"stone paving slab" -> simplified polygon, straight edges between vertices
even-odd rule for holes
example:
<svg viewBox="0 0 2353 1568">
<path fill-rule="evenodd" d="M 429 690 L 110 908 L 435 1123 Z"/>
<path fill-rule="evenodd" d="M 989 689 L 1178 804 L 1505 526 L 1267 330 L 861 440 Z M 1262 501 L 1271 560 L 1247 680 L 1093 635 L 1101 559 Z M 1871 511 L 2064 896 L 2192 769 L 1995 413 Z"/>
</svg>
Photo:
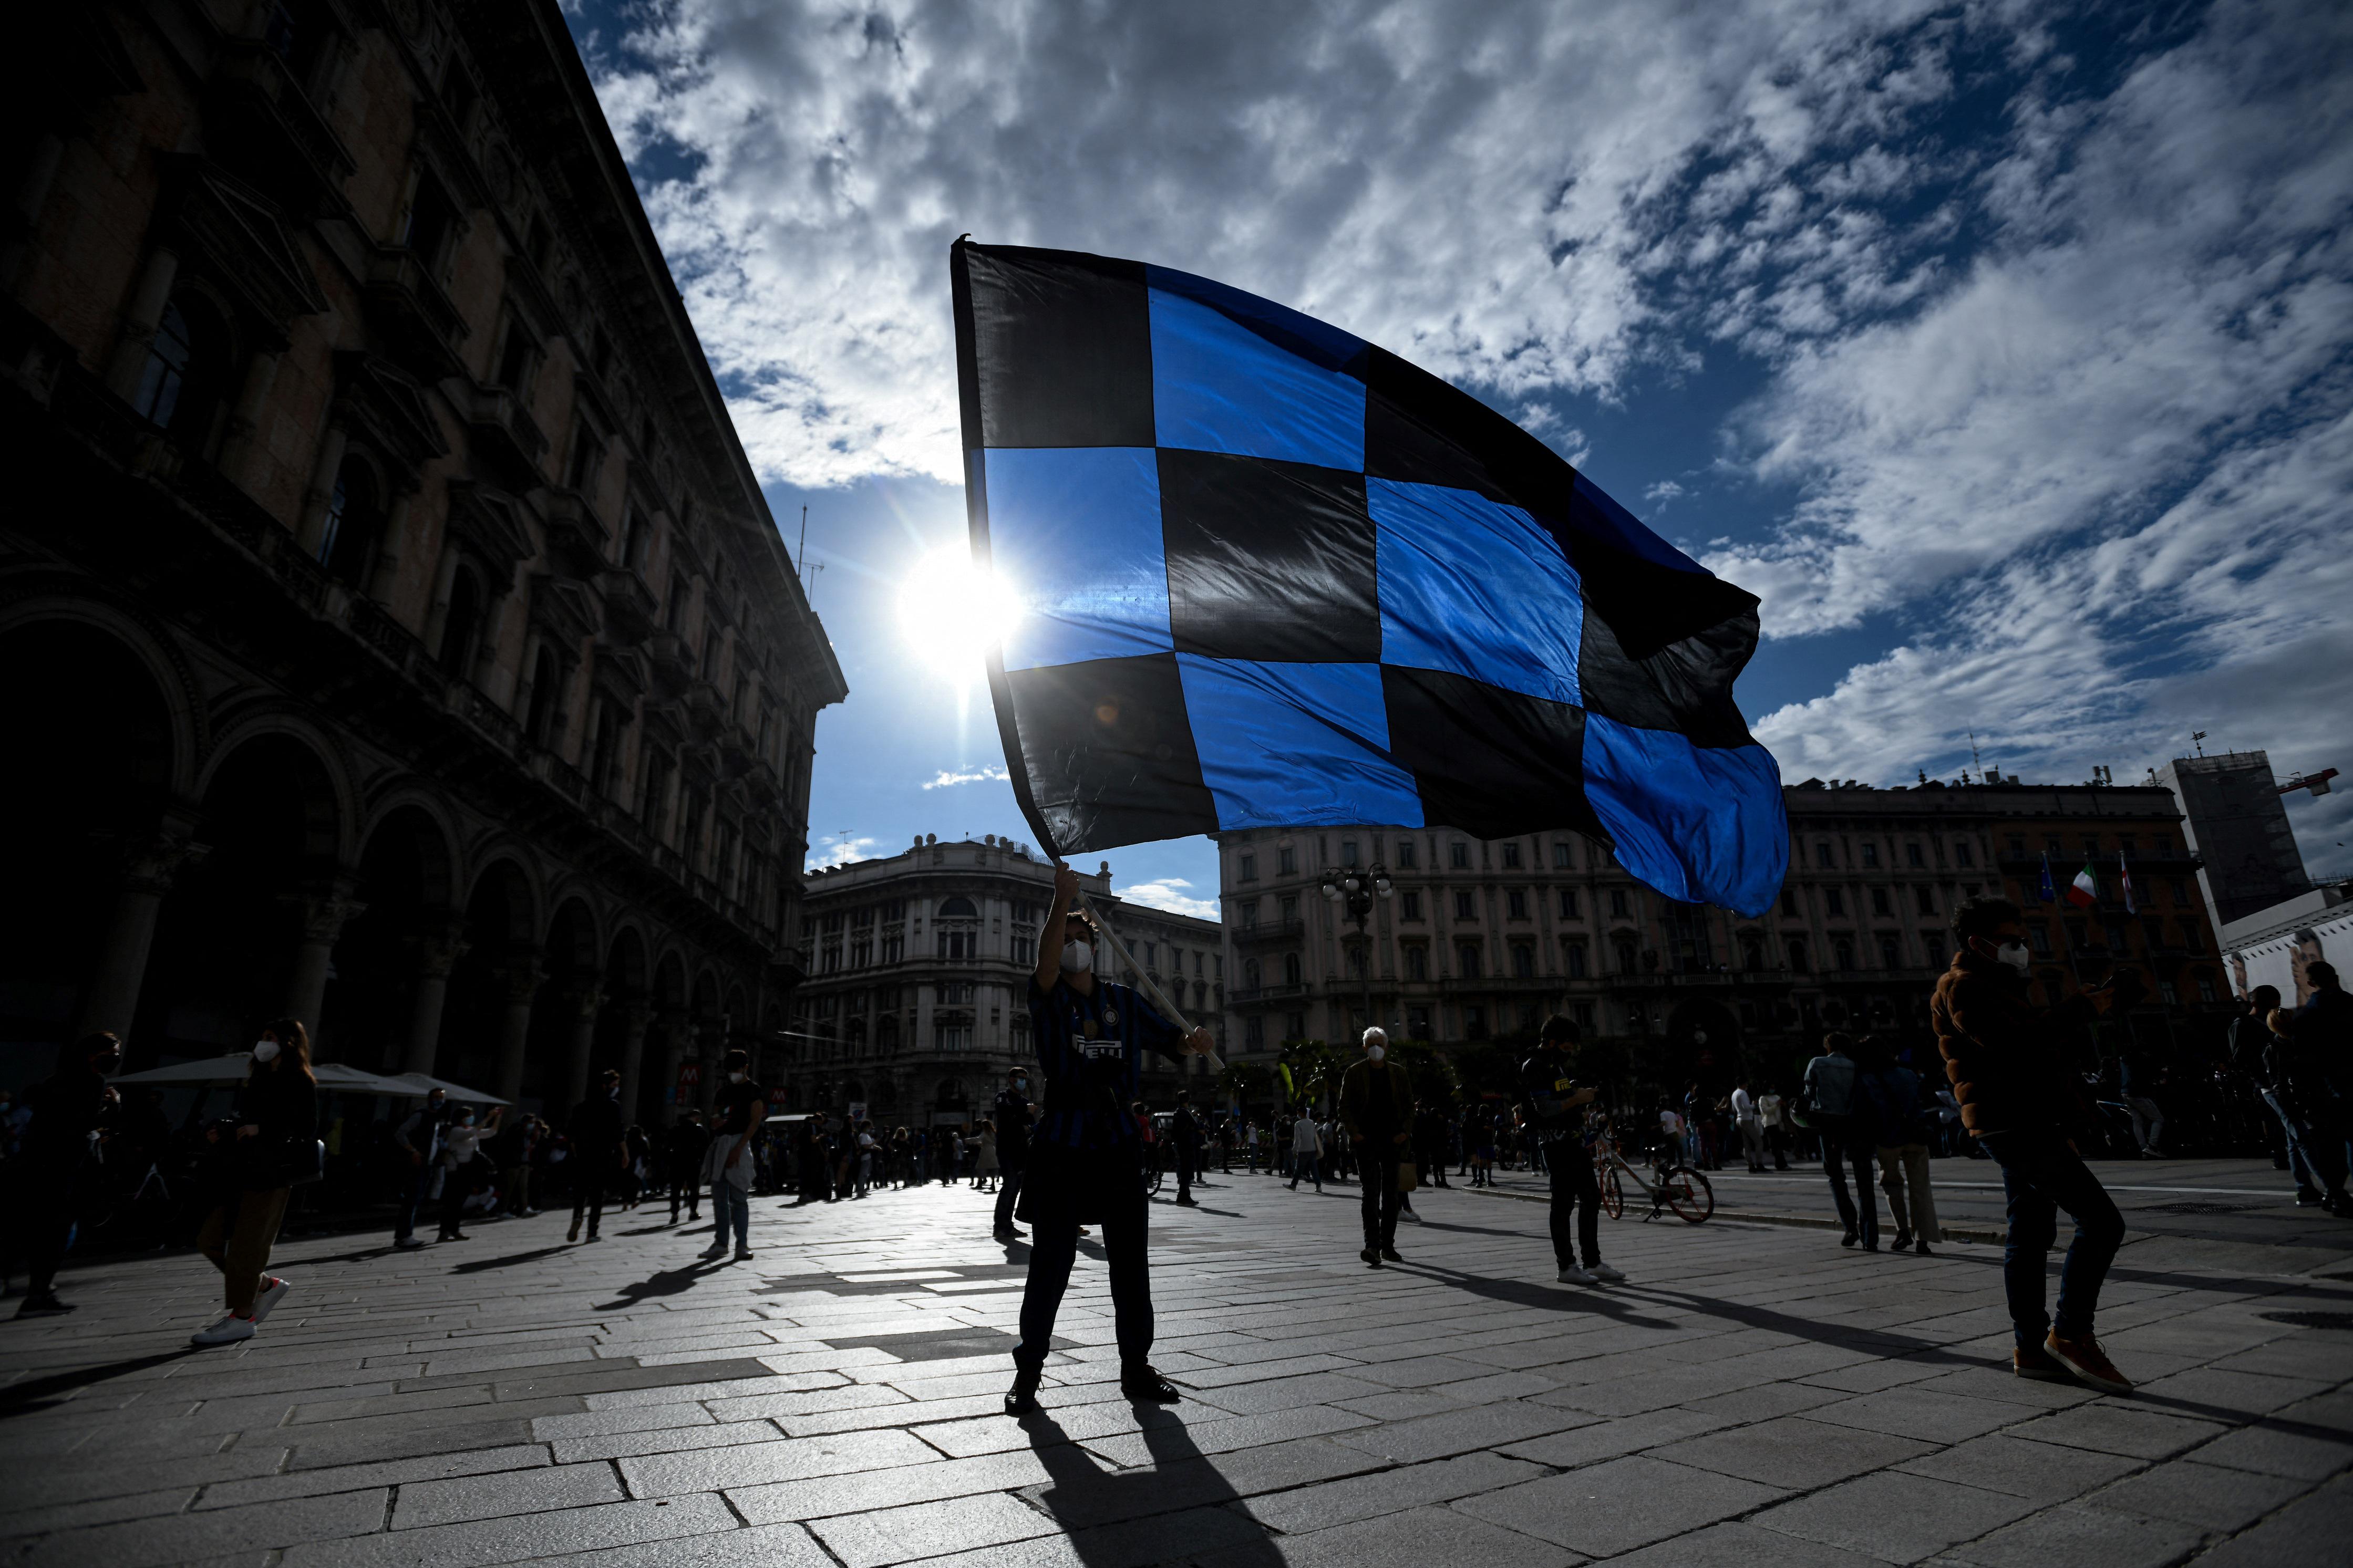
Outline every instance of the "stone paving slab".
<svg viewBox="0 0 2353 1568">
<path fill-rule="evenodd" d="M 2291 1267 L 2333 1243 L 2266 1204 L 2245 1236 L 2174 1231 L 2126 1248 L 2103 1298 L 2103 1340 L 2143 1389 L 2130 1400 L 2011 1377 L 1997 1249 L 1957 1242 L 1933 1258 L 1862 1254 L 1803 1226 L 1614 1223 L 1603 1239 L 1629 1283 L 1588 1291 L 1555 1284 L 1541 1206 L 1456 1189 L 1422 1192 L 1395 1268 L 1358 1263 L 1352 1190 L 1293 1194 L 1265 1177 L 1213 1177 L 1198 1211 L 1154 1206 L 1158 1363 L 1188 1395 L 1165 1411 L 1125 1402 L 1100 1249 L 1083 1248 L 1034 1419 L 1000 1415 L 1027 1249 L 990 1239 L 987 1196 L 936 1186 L 809 1208 L 759 1199 L 751 1262 L 701 1265 L 708 1231 L 622 1223 L 596 1248 L 563 1245 L 561 1216 L 478 1226 L 473 1241 L 406 1253 L 331 1238 L 283 1247 L 275 1265 L 296 1288 L 254 1342 L 197 1353 L 185 1336 L 208 1318 L 215 1277 L 190 1255 L 104 1261 L 68 1271 L 69 1319 L 0 1323 L 0 1562 L 451 1568 L 556 1559 L 617 1568 L 691 1565 L 1273 1568 L 1280 1564 L 2339 1564 L 2353 1524 L 2353 1280 Z M 2268 1173 L 2203 1169 L 2177 1181 L 2263 1183 Z"/>
</svg>

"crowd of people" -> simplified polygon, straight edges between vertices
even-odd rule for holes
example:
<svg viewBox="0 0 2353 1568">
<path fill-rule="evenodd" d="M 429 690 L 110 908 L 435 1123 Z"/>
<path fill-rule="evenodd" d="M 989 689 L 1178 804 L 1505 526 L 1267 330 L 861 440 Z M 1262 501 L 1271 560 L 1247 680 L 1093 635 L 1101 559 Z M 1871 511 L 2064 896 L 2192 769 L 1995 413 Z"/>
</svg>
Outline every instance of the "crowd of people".
<svg viewBox="0 0 2353 1568">
<path fill-rule="evenodd" d="M 1597 1152 L 1641 1151 L 1655 1167 L 1718 1168 L 1736 1152 L 1753 1173 L 1820 1162 L 1848 1247 L 1926 1254 L 1942 1242 L 1929 1159 L 1965 1147 L 2001 1171 L 2010 1221 L 2005 1269 L 2018 1373 L 2129 1390 L 2093 1333 L 2100 1284 L 2125 1233 L 2121 1217 L 2078 1151 L 2097 1112 L 2097 1085 L 2067 1067 L 2066 1030 L 2130 1001 L 2128 982 L 2094 987 L 2065 1002 L 2033 1001 L 2016 906 L 1973 899 L 1953 919 L 1959 949 L 1930 1006 L 1937 1056 L 1928 1073 L 1873 1039 L 1831 1032 L 1794 1086 L 1742 1079 L 1717 1096 L 1700 1088 L 1632 1116 L 1577 1074 L 1579 1028 L 1565 1016 L 1546 1020 L 1511 1090 L 1456 1107 L 1418 1087 L 1377 1027 L 1320 1102 L 1262 1117 L 1197 1108 L 1187 1094 L 1158 1114 L 1134 1097 L 1141 1051 L 1208 1051 L 1206 1031 L 1184 1032 L 1129 988 L 1093 979 L 1090 925 L 1059 879 L 1056 913 L 1067 940 L 1041 955 L 1030 999 L 1039 1064 L 1014 1068 L 985 1113 L 965 1125 L 922 1127 L 820 1114 L 775 1118 L 742 1050 L 729 1052 L 709 1119 L 691 1109 L 652 1133 L 624 1116 L 618 1072 L 607 1070 L 559 1126 L 531 1111 L 472 1105 L 437 1088 L 385 1130 L 397 1179 L 393 1247 L 423 1247 L 418 1222 L 430 1215 L 441 1243 L 466 1241 L 465 1225 L 571 1205 L 567 1241 L 596 1243 L 606 1213 L 667 1198 L 671 1225 L 699 1225 L 711 1200 L 709 1261 L 748 1258 L 750 1196 L 790 1192 L 799 1205 L 944 1184 L 992 1197 L 992 1232 L 1003 1241 L 1031 1239 L 1031 1277 L 1008 1411 L 1035 1408 L 1036 1373 L 1080 1233 L 1103 1226 L 1130 1394 L 1166 1402 L 1176 1390 L 1150 1368 L 1143 1196 L 1173 1169 L 1180 1205 L 1212 1166 L 1303 1184 L 1355 1184 L 1368 1268 L 1404 1262 L 1395 1240 L 1418 1186 L 1493 1185 L 1499 1171 L 1525 1170 L 1548 1180 L 1557 1279 L 1592 1287 L 1625 1279 L 1599 1255 Z M 328 1153 L 304 1025 L 283 1018 L 261 1031 L 229 1115 L 193 1123 L 195 1244 L 222 1277 L 222 1312 L 193 1338 L 201 1346 L 249 1339 L 290 1287 L 267 1265 L 294 1192 L 322 1178 Z M 0 1106 L 11 1219 L 0 1264 L 27 1275 L 20 1318 L 69 1312 L 54 1284 L 95 1167 L 157 1162 L 172 1130 L 153 1093 L 127 1101 L 107 1080 L 121 1065 L 121 1041 L 100 1033 L 66 1048 L 53 1075 Z M 2353 1005 L 2327 963 L 2310 964 L 2311 999 L 2292 1011 L 2263 986 L 2230 1029 L 2231 1059 L 2277 1121 L 2280 1164 L 2295 1174 L 2298 1200 L 2353 1217 Z M 2063 1211 L 2074 1220 L 2053 1316 L 2045 1310 L 2042 1265 Z"/>
</svg>

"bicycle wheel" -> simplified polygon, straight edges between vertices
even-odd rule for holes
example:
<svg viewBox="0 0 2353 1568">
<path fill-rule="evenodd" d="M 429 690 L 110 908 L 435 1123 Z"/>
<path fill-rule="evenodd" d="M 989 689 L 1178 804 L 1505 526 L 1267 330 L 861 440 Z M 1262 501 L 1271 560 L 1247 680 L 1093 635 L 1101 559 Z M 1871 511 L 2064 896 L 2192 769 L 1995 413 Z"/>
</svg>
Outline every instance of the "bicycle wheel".
<svg viewBox="0 0 2353 1568">
<path fill-rule="evenodd" d="M 1660 1200 L 1680 1218 L 1693 1225 L 1703 1223 L 1714 1213 L 1713 1190 L 1704 1174 L 1688 1165 L 1678 1165 L 1666 1173 L 1660 1188 Z"/>
<path fill-rule="evenodd" d="M 1619 1174 L 1614 1167 L 1602 1171 L 1599 1182 L 1602 1211 L 1612 1220 L 1621 1218 L 1624 1207 L 1624 1197 Z"/>
</svg>

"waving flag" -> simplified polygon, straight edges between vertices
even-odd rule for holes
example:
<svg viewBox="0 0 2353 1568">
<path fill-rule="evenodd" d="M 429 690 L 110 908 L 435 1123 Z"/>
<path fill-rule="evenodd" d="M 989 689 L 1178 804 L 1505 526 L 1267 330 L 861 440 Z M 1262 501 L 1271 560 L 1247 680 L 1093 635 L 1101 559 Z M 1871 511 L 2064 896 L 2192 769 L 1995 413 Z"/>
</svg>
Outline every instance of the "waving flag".
<svg viewBox="0 0 2353 1568">
<path fill-rule="evenodd" d="M 2047 903 L 2056 903 L 2056 894 L 2049 855 L 2046 851 L 2042 857 L 2039 897 L 2041 902 Z"/>
<path fill-rule="evenodd" d="M 2118 853 L 2119 866 L 2120 893 L 2126 910 L 2129 914 L 2137 913 L 2137 902 L 2124 851 L 2120 849 Z"/>
<path fill-rule="evenodd" d="M 2090 908 L 2096 904 L 2100 895 L 2099 889 L 2092 861 L 2088 857 L 2085 864 L 2068 887 L 2066 896 L 2070 902 L 2080 908 Z"/>
<path fill-rule="evenodd" d="M 1733 704 L 1732 685 L 1757 641 L 1757 601 L 1660 540 L 1548 447 L 1464 393 L 1338 329 L 1213 281 L 1135 261 L 957 242 L 951 258 L 974 554 L 1022 598 L 1027 612 L 990 660 L 991 690 L 1018 797 L 1044 846 L 1061 855 L 1213 830 L 1322 825 L 1447 826 L 1482 838 L 1568 827 L 1609 844 L 1626 870 L 1669 896 L 1759 914 L 1778 894 L 1789 847 L 1777 767 Z"/>
</svg>

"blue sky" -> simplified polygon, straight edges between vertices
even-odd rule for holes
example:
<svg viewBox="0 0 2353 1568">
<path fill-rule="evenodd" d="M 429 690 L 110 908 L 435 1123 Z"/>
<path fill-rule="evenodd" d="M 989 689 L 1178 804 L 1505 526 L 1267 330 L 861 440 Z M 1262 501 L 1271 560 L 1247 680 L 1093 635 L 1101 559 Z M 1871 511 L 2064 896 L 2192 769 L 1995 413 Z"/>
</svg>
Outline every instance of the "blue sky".
<svg viewBox="0 0 2353 1568">
<path fill-rule="evenodd" d="M 945 255 L 956 234 L 1137 257 L 1218 278 L 1330 320 L 1452 379 L 1543 436 L 1664 535 L 1764 598 L 1765 640 L 1738 695 L 1786 773 L 1899 783 L 1984 762 L 2035 779 L 2137 778 L 2189 742 L 2268 748 L 2280 773 L 2353 764 L 2353 566 L 2342 544 L 2353 458 L 2353 27 L 2337 7 L 2235 3 L 2150 7 L 1809 3 L 1190 4 L 1182 7 L 580 0 L 573 25 L 789 542 L 807 503 L 815 595 L 853 689 L 820 723 L 811 826 L 815 858 L 893 852 L 920 832 L 1026 834 L 984 698 L 911 656 L 897 598 L 912 563 L 963 536 Z M 1176 908 L 1214 893 L 1214 859 L 1196 840 L 1115 852 L 1116 882 Z M 2353 790 L 2289 804 L 2311 869 L 2353 875 Z"/>
</svg>

